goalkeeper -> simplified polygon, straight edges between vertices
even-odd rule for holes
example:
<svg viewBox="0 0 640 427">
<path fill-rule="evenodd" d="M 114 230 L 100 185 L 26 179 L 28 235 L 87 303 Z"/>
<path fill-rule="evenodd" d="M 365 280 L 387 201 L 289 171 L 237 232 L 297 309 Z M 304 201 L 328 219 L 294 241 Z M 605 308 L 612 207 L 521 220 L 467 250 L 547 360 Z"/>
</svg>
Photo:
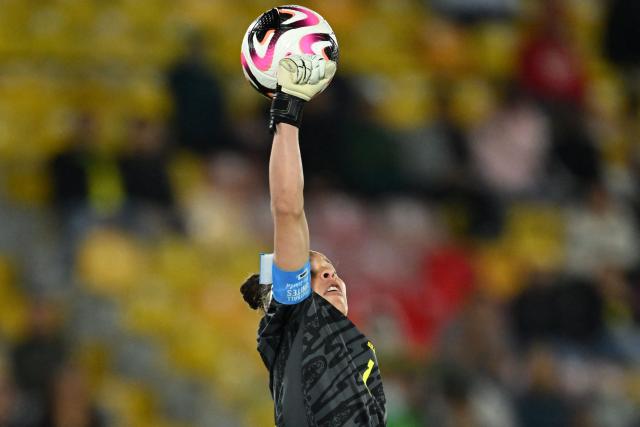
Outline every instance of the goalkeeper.
<svg viewBox="0 0 640 427">
<path fill-rule="evenodd" d="M 275 408 L 275 422 L 278 427 L 353 426 L 377 427 L 386 425 L 385 396 L 374 347 L 347 317 L 348 308 L 346 286 L 327 257 L 310 249 L 308 226 L 303 208 L 303 172 L 298 137 L 304 104 L 327 87 L 336 71 L 336 64 L 314 55 L 296 55 L 281 60 L 277 71 L 278 88 L 272 102 L 269 127 L 274 136 L 269 167 L 269 179 L 272 215 L 274 223 L 274 254 L 261 256 L 261 274 L 252 275 L 241 287 L 244 300 L 254 309 L 261 309 L 265 312 L 258 329 L 258 350 L 270 374 L 269 385 Z"/>
</svg>

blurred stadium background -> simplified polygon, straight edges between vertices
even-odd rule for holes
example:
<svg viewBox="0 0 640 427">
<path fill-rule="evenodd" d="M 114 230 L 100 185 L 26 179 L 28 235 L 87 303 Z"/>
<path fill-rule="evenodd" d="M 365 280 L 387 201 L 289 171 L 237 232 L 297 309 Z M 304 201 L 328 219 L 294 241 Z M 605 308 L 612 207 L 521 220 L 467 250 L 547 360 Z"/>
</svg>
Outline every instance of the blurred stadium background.
<svg viewBox="0 0 640 427">
<path fill-rule="evenodd" d="M 482 427 L 640 427 L 640 185 L 640 4 L 635 0 L 320 0 L 301 2 L 327 17 L 339 38 L 341 53 L 338 76 L 326 93 L 308 106 L 301 137 L 306 171 L 306 195 L 313 247 L 331 256 L 349 286 L 351 317 L 376 343 L 389 404 L 389 426 Z M 258 253 L 272 249 L 266 171 L 270 143 L 266 125 L 268 103 L 245 82 L 239 62 L 240 39 L 252 19 L 276 4 L 263 0 L 0 0 L 0 426 L 259 427 L 273 425 L 267 374 L 254 348 L 258 315 L 242 303 L 238 285 L 257 268 Z"/>
</svg>

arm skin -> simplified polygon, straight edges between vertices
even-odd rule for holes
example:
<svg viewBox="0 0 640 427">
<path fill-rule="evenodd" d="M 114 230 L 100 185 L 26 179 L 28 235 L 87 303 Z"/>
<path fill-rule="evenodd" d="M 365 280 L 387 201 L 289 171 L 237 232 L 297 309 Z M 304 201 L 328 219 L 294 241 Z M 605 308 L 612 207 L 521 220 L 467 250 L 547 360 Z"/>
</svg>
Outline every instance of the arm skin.
<svg viewBox="0 0 640 427">
<path fill-rule="evenodd" d="M 299 131 L 297 127 L 284 123 L 278 123 L 276 129 L 272 146 L 269 168 L 269 181 L 271 201 L 271 210 L 274 223 L 274 262 L 280 268 L 286 271 L 294 271 L 302 268 L 309 258 L 309 233 L 307 221 L 304 212 L 303 190 L 304 184 L 303 171 L 300 150 L 298 141 Z"/>
</svg>

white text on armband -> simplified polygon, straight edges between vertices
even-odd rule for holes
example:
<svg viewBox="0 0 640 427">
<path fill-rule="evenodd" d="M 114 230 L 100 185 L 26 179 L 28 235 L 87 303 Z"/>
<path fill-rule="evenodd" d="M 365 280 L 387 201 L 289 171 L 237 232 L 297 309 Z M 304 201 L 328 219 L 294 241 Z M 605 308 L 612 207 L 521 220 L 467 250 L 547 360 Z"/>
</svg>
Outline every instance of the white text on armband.
<svg viewBox="0 0 640 427">
<path fill-rule="evenodd" d="M 300 301 L 308 296 L 310 292 L 310 284 L 305 280 L 299 282 L 291 284 L 286 284 L 286 295 L 289 302 L 296 303 Z"/>
<path fill-rule="evenodd" d="M 274 262 L 272 270 L 273 281 L 273 285 L 272 289 L 275 300 L 283 304 L 296 304 L 307 298 L 311 293 L 311 268 L 310 263 L 308 260 L 304 267 L 296 271 L 287 272 L 279 269 Z"/>
</svg>

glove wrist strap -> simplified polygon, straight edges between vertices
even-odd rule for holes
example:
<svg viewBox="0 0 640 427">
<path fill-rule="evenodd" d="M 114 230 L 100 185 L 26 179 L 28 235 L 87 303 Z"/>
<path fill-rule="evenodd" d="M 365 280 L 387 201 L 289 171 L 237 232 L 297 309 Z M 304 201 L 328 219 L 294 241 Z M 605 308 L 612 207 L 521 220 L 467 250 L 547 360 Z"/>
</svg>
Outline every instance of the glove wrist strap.
<svg viewBox="0 0 640 427">
<path fill-rule="evenodd" d="M 299 128 L 302 120 L 303 112 L 303 108 L 306 101 L 278 90 L 273 98 L 270 110 L 270 118 L 269 129 L 271 133 L 275 133 L 276 125 L 279 123 L 286 123 L 295 126 Z"/>
</svg>

